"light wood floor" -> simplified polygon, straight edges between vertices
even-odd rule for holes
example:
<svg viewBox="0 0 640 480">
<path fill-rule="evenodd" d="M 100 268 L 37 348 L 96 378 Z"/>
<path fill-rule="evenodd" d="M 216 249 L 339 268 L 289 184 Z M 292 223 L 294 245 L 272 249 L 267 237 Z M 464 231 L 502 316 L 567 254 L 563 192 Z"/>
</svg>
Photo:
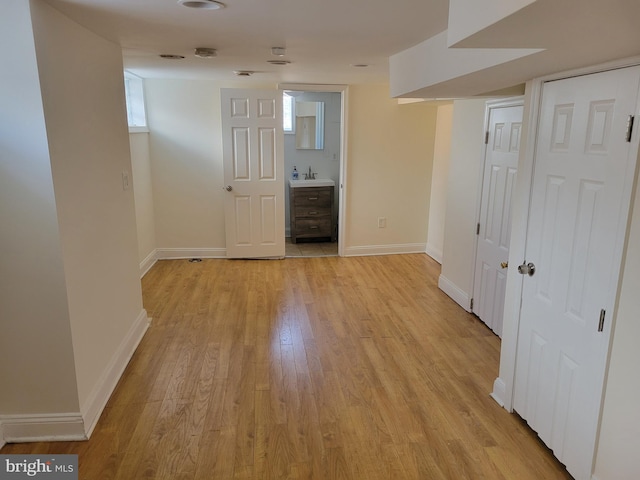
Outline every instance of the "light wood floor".
<svg viewBox="0 0 640 480">
<path fill-rule="evenodd" d="M 498 371 L 500 341 L 473 316 L 465 313 L 436 287 L 440 267 L 425 254 L 370 257 L 285 259 L 280 261 L 206 260 L 196 264 L 185 261 L 160 261 L 143 279 L 144 302 L 153 322 L 103 414 L 89 442 L 7 445 L 1 453 L 79 453 L 80 479 L 181 479 L 363 479 L 445 479 L 530 480 L 571 478 L 520 419 L 501 408 L 488 396 Z"/>
</svg>

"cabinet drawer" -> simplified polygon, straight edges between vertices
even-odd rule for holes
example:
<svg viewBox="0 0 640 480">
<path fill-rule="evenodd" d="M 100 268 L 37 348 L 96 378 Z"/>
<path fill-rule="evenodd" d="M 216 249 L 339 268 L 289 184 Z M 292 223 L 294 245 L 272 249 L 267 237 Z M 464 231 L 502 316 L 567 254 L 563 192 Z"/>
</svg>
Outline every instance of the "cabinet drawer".
<svg viewBox="0 0 640 480">
<path fill-rule="evenodd" d="M 296 228 L 298 237 L 311 236 L 327 237 L 331 236 L 331 221 L 329 217 L 318 219 L 296 219 Z"/>
<path fill-rule="evenodd" d="M 294 214 L 296 218 L 307 217 L 311 218 L 327 216 L 331 216 L 331 207 L 319 206 L 310 205 L 312 206 L 305 205 L 300 206 L 296 206 Z"/>
<path fill-rule="evenodd" d="M 317 188 L 310 189 L 298 188 L 295 194 L 294 203 L 297 206 L 310 206 L 314 205 L 323 206 L 331 206 L 331 191 Z"/>
</svg>

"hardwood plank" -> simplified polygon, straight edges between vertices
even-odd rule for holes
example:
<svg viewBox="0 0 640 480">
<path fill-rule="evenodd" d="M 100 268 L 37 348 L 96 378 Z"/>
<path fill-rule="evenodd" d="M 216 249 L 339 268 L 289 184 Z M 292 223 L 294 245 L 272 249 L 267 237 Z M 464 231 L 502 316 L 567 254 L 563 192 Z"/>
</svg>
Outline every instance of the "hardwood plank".
<svg viewBox="0 0 640 480">
<path fill-rule="evenodd" d="M 520 418 L 503 410 L 488 396 L 498 370 L 500 340 L 475 317 L 465 312 L 437 288 L 439 266 L 424 254 L 345 258 L 298 258 L 281 261 L 205 260 L 197 264 L 182 260 L 158 262 L 142 280 L 144 304 L 154 321 L 128 366 L 89 441 L 6 445 L 1 453 L 78 453 L 82 480 L 194 479 L 430 479 L 569 479 L 565 470 Z"/>
</svg>

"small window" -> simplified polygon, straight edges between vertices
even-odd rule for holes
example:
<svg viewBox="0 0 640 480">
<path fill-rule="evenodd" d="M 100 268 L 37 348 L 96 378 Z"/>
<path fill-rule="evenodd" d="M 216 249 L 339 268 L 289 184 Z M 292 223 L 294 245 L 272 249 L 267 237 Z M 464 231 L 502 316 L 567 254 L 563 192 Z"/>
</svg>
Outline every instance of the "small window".
<svg viewBox="0 0 640 480">
<path fill-rule="evenodd" d="M 143 79 L 126 71 L 124 75 L 127 112 L 129 129 L 132 132 L 140 131 L 144 132 L 148 131 L 147 124 L 144 96 Z"/>
<path fill-rule="evenodd" d="M 288 133 L 292 134 L 295 133 L 295 104 L 294 97 L 288 94 L 285 90 L 283 93 L 283 127 L 284 133 Z"/>
</svg>

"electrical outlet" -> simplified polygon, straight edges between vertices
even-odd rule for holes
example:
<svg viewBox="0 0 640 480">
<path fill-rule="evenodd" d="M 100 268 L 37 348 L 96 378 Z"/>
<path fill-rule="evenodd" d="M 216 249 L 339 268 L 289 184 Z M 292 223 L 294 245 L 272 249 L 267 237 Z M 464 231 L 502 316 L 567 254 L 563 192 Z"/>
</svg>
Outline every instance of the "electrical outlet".
<svg viewBox="0 0 640 480">
<path fill-rule="evenodd" d="M 386 217 L 378 217 L 378 228 L 386 228 Z"/>
</svg>

